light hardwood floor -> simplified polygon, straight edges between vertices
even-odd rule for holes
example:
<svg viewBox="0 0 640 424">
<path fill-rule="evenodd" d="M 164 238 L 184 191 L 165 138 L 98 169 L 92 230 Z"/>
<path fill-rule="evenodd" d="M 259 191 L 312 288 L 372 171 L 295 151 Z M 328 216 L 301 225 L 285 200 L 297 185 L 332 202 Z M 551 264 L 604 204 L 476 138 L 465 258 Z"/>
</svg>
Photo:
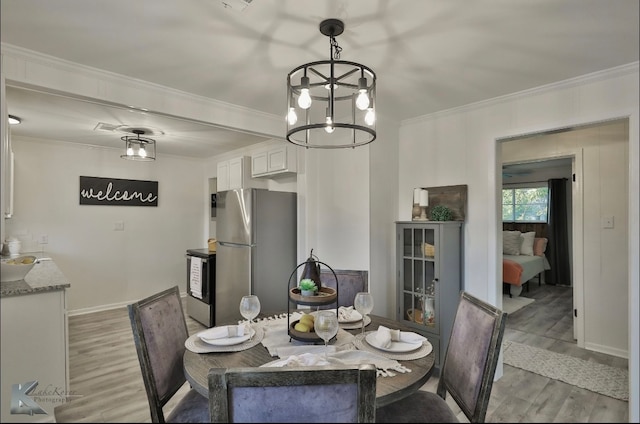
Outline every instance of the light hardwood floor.
<svg viewBox="0 0 640 424">
<path fill-rule="evenodd" d="M 58 422 L 150 422 L 150 415 L 126 308 L 121 308 L 108 311 L 69 317 L 70 391 L 79 397 L 55 410 Z M 505 365 L 503 377 L 494 384 L 486 422 L 628 422 L 628 403 Z M 539 286 L 534 282 L 528 292 L 523 292 L 522 296 L 535 298 L 536 301 L 508 317 L 505 339 L 532 345 L 617 367 L 627 368 L 627 360 L 578 348 L 572 339 L 571 287 Z M 190 335 L 205 327 L 187 316 Z M 432 378 L 422 389 L 435 391 L 438 378 Z M 167 414 L 175 400 L 189 388 L 185 385 L 165 408 Z M 460 413 L 459 417 L 464 423 L 465 417 Z"/>
</svg>

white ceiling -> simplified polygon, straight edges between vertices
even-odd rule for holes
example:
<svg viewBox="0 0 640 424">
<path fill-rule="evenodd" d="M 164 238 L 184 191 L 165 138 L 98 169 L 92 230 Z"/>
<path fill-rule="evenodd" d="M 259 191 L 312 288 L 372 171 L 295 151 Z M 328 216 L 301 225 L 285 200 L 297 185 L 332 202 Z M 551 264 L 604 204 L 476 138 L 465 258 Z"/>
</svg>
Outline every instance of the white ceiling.
<svg viewBox="0 0 640 424">
<path fill-rule="evenodd" d="M 329 59 L 329 40 L 318 31 L 318 25 L 324 18 L 339 18 L 345 22 L 345 32 L 336 38 L 342 49 L 341 59 L 365 64 L 377 72 L 377 115 L 399 121 L 639 61 L 639 2 L 635 0 L 301 0 L 252 0 L 243 12 L 222 5 L 221 0 L 1 0 L 1 42 L 88 66 L 97 68 L 279 116 L 285 115 L 287 73 L 302 63 Z M 119 134 L 93 130 L 98 123 L 155 128 L 166 133 L 158 137 L 158 152 L 199 157 L 215 155 L 263 140 L 259 137 L 225 131 L 203 123 L 134 113 L 128 110 L 83 103 L 74 100 L 10 87 L 7 93 L 8 111 L 26 120 L 11 130 L 18 136 L 61 139 L 89 144 L 120 146 Z M 247 0 L 224 0 L 231 4 Z"/>
</svg>

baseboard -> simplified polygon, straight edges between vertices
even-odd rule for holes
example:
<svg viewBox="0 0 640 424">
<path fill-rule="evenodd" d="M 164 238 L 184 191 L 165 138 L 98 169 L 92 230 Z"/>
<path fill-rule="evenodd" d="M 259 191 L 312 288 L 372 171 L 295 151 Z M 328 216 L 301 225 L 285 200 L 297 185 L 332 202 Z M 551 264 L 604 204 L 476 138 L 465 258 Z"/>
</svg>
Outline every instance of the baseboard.
<svg viewBox="0 0 640 424">
<path fill-rule="evenodd" d="M 93 307 L 71 310 L 67 311 L 67 316 L 69 317 L 87 314 L 91 313 L 107 311 L 122 308 L 126 308 L 126 306 L 135 302 L 136 300 L 122 302 L 97 306 Z M 186 292 L 180 293 L 181 298 L 185 298 L 188 294 Z"/>
<path fill-rule="evenodd" d="M 610 355 L 626 359 L 629 359 L 629 354 L 628 350 L 617 349 L 607 346 L 591 343 L 585 343 L 585 349 Z"/>
</svg>

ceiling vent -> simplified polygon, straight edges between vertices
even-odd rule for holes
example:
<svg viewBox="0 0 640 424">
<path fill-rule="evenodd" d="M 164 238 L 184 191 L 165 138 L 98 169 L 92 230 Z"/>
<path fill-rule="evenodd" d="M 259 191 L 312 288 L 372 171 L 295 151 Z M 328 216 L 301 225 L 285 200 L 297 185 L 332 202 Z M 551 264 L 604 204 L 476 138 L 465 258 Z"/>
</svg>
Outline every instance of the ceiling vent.
<svg viewBox="0 0 640 424">
<path fill-rule="evenodd" d="M 142 134 L 153 136 L 165 135 L 165 132 L 159 129 L 150 127 L 136 126 L 129 125 L 111 124 L 100 122 L 94 128 L 94 130 L 101 131 L 116 132 L 128 134 L 136 134 L 140 131 L 144 131 L 140 134 Z"/>
<path fill-rule="evenodd" d="M 241 12 L 245 10 L 247 6 L 251 4 L 253 0 L 220 0 L 221 3 L 225 8 L 233 10 L 237 12 Z"/>
<path fill-rule="evenodd" d="M 109 124 L 101 122 L 100 122 L 94 127 L 94 131 L 107 131 L 112 132 L 116 130 L 120 125 Z"/>
</svg>

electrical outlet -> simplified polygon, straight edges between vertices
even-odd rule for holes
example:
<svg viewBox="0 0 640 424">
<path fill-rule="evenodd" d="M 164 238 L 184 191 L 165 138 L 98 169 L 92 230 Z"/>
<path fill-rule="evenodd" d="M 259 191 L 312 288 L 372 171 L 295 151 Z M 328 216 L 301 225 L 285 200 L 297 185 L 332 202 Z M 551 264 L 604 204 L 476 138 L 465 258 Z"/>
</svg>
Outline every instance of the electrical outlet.
<svg viewBox="0 0 640 424">
<path fill-rule="evenodd" d="M 113 230 L 115 231 L 124 231 L 124 222 L 122 221 L 118 221 L 114 222 Z"/>
<path fill-rule="evenodd" d="M 39 244 L 48 244 L 48 235 L 46 234 L 44 234 L 39 236 L 38 241 Z"/>
</svg>

